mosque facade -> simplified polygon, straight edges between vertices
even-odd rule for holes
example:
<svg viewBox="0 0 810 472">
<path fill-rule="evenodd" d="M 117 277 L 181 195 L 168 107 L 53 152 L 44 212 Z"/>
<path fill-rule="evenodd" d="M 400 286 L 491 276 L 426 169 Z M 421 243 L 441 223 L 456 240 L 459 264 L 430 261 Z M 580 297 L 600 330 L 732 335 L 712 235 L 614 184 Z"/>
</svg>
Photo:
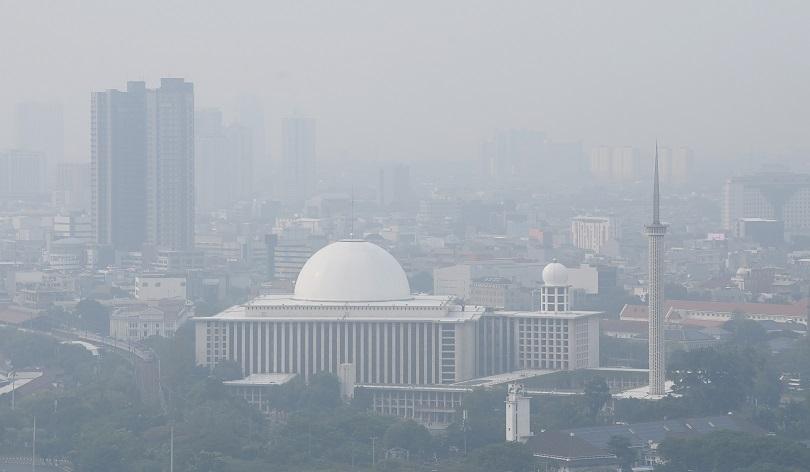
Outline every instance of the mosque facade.
<svg viewBox="0 0 810 472">
<path fill-rule="evenodd" d="M 324 371 L 351 377 L 357 386 L 409 386 L 419 388 L 454 387 L 478 378 L 522 370 L 569 370 L 598 367 L 599 351 L 598 313 L 572 311 L 565 267 L 554 261 L 543 270 L 544 285 L 541 289 L 542 310 L 532 312 L 492 311 L 483 307 L 467 305 L 453 297 L 412 294 L 406 274 L 395 258 L 382 248 L 364 240 L 345 240 L 330 244 L 313 255 L 301 270 L 293 294 L 262 296 L 209 317 L 195 317 L 196 343 L 196 363 L 210 368 L 222 361 L 233 361 L 241 367 L 244 375 L 277 373 L 296 374 L 307 379 L 315 373 Z"/>
</svg>

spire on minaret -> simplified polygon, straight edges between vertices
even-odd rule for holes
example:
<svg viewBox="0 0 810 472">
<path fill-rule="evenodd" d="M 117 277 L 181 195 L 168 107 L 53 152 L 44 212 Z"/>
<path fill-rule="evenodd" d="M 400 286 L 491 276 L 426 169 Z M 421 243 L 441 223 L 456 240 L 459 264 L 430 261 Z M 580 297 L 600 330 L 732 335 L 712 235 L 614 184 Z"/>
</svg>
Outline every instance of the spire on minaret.
<svg viewBox="0 0 810 472">
<path fill-rule="evenodd" d="M 654 178 L 653 201 L 653 224 L 656 225 L 660 224 L 659 211 L 660 204 L 659 183 L 659 167 L 658 144 L 656 140 L 655 150 L 654 167 Z"/>
</svg>

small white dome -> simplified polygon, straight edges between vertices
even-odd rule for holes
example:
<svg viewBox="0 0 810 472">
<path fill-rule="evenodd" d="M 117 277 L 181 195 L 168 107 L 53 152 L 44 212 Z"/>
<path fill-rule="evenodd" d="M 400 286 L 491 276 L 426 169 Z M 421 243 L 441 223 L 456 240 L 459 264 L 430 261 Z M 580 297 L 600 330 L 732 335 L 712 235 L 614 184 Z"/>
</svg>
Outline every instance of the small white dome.
<svg viewBox="0 0 810 472">
<path fill-rule="evenodd" d="M 542 273 L 544 284 L 548 286 L 567 286 L 568 280 L 567 268 L 562 264 L 555 261 L 545 266 Z"/>
<path fill-rule="evenodd" d="M 298 276 L 293 297 L 301 300 L 339 302 L 361 302 L 403 300 L 411 298 L 410 286 L 406 275 L 401 266 L 392 255 L 382 248 L 372 243 L 362 240 L 342 240 L 326 246 L 317 252 L 306 262 Z"/>
</svg>

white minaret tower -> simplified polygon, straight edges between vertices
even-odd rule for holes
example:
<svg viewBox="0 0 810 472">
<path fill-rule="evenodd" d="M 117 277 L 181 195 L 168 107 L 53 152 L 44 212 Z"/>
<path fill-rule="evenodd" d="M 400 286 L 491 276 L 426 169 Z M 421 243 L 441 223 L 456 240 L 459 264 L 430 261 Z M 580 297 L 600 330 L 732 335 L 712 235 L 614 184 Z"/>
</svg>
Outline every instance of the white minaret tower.
<svg viewBox="0 0 810 472">
<path fill-rule="evenodd" d="M 508 384 L 507 398 L 506 402 L 506 441 L 511 442 L 526 442 L 532 435 L 530 425 L 530 398 L 525 394 L 523 385 L 519 384 Z"/>
<path fill-rule="evenodd" d="M 649 395 L 665 395 L 665 350 L 662 275 L 662 241 L 666 231 L 666 226 L 660 223 L 659 212 L 660 197 L 659 192 L 658 147 L 656 143 L 654 175 L 653 204 L 653 222 L 645 227 L 645 232 L 648 238 L 648 296 L 649 352 Z"/>
</svg>

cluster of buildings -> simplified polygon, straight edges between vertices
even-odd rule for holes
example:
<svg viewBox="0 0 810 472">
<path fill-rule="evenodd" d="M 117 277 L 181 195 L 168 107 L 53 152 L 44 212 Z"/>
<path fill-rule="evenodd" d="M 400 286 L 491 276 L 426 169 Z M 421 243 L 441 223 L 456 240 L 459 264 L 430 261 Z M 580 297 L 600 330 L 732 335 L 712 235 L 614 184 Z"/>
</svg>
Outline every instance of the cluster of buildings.
<svg viewBox="0 0 810 472">
<path fill-rule="evenodd" d="M 61 108 L 42 104 L 23 104 L 17 112 L 18 136 L 14 149 L 0 151 L 0 322 L 23 323 L 57 307 L 73 310 L 80 299 L 96 299 L 110 310 L 110 335 L 133 344 L 151 336 L 170 336 L 189 319 L 194 321 L 197 363 L 209 367 L 223 361 L 235 361 L 245 376 L 228 386 L 266 412 L 273 411 L 270 390 L 298 375 L 306 380 L 321 370 L 337 374 L 346 397 L 363 391 L 375 412 L 413 418 L 438 429 L 447 425 L 469 391 L 562 372 L 610 368 L 611 384 L 638 387 L 636 367 L 649 365 L 649 397 L 667 394 L 663 376 L 667 351 L 709 346 L 728 339 L 722 323 L 741 316 L 797 332 L 805 331 L 810 272 L 810 176 L 801 173 L 771 172 L 732 177 L 708 194 L 689 186 L 696 173 L 692 152 L 684 148 L 659 148 L 653 167 L 638 149 L 600 146 L 585 154 L 579 144 L 556 142 L 533 130 L 500 131 L 482 144 L 481 165 L 468 169 L 442 163 L 332 163 L 317 158 L 316 121 L 301 114 L 281 119 L 277 153 L 270 150 L 264 115 L 256 100 L 242 100 L 232 113 L 195 107 L 193 85 L 184 79 L 163 79 L 155 89 L 142 82 L 92 94 L 90 163 L 64 162 L 61 139 Z M 601 351 L 600 338 L 613 342 L 649 345 L 649 360 Z M 648 220 L 648 168 L 655 168 L 654 217 Z M 541 187 L 533 177 L 552 170 Z M 668 189 L 660 199 L 658 181 Z"/>
</svg>

